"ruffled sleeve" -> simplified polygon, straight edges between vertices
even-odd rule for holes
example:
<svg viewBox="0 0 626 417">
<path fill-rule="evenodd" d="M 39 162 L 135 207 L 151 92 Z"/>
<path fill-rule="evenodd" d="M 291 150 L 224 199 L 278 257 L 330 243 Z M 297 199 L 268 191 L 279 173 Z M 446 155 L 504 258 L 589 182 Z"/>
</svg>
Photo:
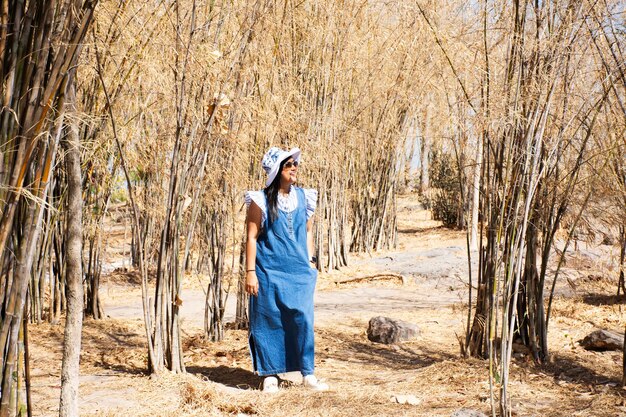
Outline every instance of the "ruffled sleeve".
<svg viewBox="0 0 626 417">
<path fill-rule="evenodd" d="M 304 189 L 303 188 L 306 200 L 306 204 L 307 220 L 312 217 L 316 209 L 317 203 L 318 191 L 314 189 Z"/>
<path fill-rule="evenodd" d="M 263 191 L 245 191 L 245 204 L 248 209 L 252 201 L 261 209 L 262 213 L 262 219 L 261 224 L 265 221 L 267 213 L 266 200 Z M 307 211 L 308 213 L 308 208 Z"/>
</svg>

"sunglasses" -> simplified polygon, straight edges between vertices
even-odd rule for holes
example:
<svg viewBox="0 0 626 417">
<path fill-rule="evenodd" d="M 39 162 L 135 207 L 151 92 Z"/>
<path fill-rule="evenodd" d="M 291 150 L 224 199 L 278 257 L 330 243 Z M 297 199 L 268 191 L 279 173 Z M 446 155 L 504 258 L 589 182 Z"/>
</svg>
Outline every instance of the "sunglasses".
<svg viewBox="0 0 626 417">
<path fill-rule="evenodd" d="M 283 169 L 289 169 L 293 167 L 298 167 L 299 164 L 298 161 L 289 161 L 284 164 Z"/>
</svg>

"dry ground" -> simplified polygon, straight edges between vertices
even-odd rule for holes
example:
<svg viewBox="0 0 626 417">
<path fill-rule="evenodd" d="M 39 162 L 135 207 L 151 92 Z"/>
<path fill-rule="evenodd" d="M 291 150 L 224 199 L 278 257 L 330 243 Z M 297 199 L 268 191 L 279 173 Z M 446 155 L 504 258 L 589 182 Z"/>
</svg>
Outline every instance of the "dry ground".
<svg viewBox="0 0 626 417">
<path fill-rule="evenodd" d="M 409 196 L 400 200 L 399 247 L 394 251 L 354 257 L 350 268 L 320 277 L 316 299 L 316 373 L 331 385 L 331 392 L 315 394 L 285 380 L 283 391 L 270 397 L 258 391 L 261 380 L 252 373 L 245 331 L 227 331 L 225 341 L 213 344 L 203 339 L 197 304 L 203 303 L 201 286 L 196 277 L 189 278 L 183 297 L 187 311 L 183 329 L 185 359 L 187 375 L 166 374 L 154 379 L 146 375 L 146 350 L 139 292 L 132 274 L 112 274 L 102 293 L 109 319 L 85 322 L 81 371 L 81 416 L 202 416 L 243 415 L 274 416 L 448 416 L 460 407 L 489 412 L 488 362 L 461 358 L 457 337 L 463 334 L 466 313 L 467 264 L 463 233 L 442 229 Z M 626 323 L 621 307 L 625 300 L 613 295 L 616 285 L 611 267 L 611 247 L 583 248 L 568 262 L 555 304 L 549 334 L 553 360 L 548 366 L 534 366 L 524 354 L 517 354 L 513 362 L 510 386 L 514 416 L 626 416 L 625 391 L 620 388 L 622 356 L 620 352 L 592 352 L 582 349 L 576 342 L 597 327 L 621 331 Z M 34 325 L 30 327 L 32 360 L 34 415 L 41 416 L 58 414 L 62 326 Z M 392 347 L 369 342 L 365 332 L 369 318 L 380 314 L 417 323 L 422 331 L 419 339 Z M 404 284 L 398 279 L 343 284 L 345 280 L 384 272 L 403 275 Z M 411 393 L 420 401 L 418 405 L 399 405 L 390 400 L 391 396 Z M 122 254 L 120 239 L 111 238 L 110 250 Z"/>
</svg>

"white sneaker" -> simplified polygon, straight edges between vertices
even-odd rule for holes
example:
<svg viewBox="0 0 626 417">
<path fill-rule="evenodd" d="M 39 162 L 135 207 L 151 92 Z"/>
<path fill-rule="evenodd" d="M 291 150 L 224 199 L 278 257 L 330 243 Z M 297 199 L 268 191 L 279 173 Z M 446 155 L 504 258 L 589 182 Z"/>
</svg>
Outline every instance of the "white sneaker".
<svg viewBox="0 0 626 417">
<path fill-rule="evenodd" d="M 266 377 L 263 382 L 263 387 L 262 391 L 266 393 L 275 393 L 279 391 L 278 385 L 278 381 L 276 377 L 270 376 L 271 377 Z"/>
<path fill-rule="evenodd" d="M 318 379 L 313 375 L 308 375 L 303 378 L 303 385 L 307 388 L 316 391 L 328 391 L 329 389 L 329 385 L 323 382 L 318 381 Z"/>
</svg>

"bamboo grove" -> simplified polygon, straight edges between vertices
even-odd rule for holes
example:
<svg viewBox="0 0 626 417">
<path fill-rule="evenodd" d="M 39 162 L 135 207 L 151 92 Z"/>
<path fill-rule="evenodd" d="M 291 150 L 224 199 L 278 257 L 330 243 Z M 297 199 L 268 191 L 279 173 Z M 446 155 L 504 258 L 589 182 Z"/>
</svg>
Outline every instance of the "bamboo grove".
<svg viewBox="0 0 626 417">
<path fill-rule="evenodd" d="M 626 89 L 623 67 L 623 6 L 618 2 L 540 2 L 518 1 L 503 3 L 483 1 L 466 8 L 460 20 L 448 9 L 435 12 L 419 5 L 421 15 L 431 29 L 431 35 L 447 67 L 448 81 L 445 100 L 450 117 L 448 153 L 457 163 L 456 185 L 464 220 L 458 224 L 468 224 L 468 248 L 477 248 L 477 276 L 470 286 L 466 337 L 462 344 L 465 354 L 489 359 L 493 414 L 510 415 L 508 380 L 513 344 L 525 345 L 537 364 L 550 362 L 548 332 L 553 296 L 565 254 L 574 234 L 585 235 L 587 240 L 594 240 L 594 235 L 611 230 L 623 251 L 626 244 L 622 233 L 625 219 L 623 182 L 626 144 L 624 101 Z M 619 262 L 622 272 L 625 258 L 621 256 Z"/>
<path fill-rule="evenodd" d="M 447 209 L 449 223 L 468 229 L 468 257 L 479 265 L 470 276 L 467 332 L 462 344 L 464 353 L 489 359 L 493 412 L 508 414 L 507 376 L 513 342 L 528 346 L 537 364 L 549 361 L 548 333 L 552 294 L 566 250 L 575 234 L 617 229 L 621 251 L 620 291 L 624 291 L 624 253 L 626 249 L 626 128 L 624 57 L 624 10 L 619 1 L 505 2 L 374 1 L 174 0 L 27 1 L 2 0 L 0 46 L 2 84 L 0 198 L 2 396 L 0 415 L 17 415 L 29 408 L 28 325 L 41 322 L 66 323 L 61 413 L 75 416 L 81 317 L 105 318 L 98 294 L 108 246 L 103 226 L 113 203 L 119 204 L 132 225 L 131 263 L 141 283 L 149 373 L 185 372 L 179 308 L 184 301 L 183 279 L 201 279 L 206 291 L 205 332 L 210 342 L 223 339 L 226 296 L 237 297 L 237 327 L 246 327 L 246 297 L 242 289 L 244 191 L 262 187 L 260 159 L 269 146 L 300 147 L 304 154 L 302 184 L 320 191 L 315 226 L 316 253 L 322 272 L 348 265 L 350 251 L 366 252 L 395 247 L 397 235 L 395 195 L 413 181 L 427 203 Z M 418 158 L 420 178 L 407 167 Z"/>
</svg>

